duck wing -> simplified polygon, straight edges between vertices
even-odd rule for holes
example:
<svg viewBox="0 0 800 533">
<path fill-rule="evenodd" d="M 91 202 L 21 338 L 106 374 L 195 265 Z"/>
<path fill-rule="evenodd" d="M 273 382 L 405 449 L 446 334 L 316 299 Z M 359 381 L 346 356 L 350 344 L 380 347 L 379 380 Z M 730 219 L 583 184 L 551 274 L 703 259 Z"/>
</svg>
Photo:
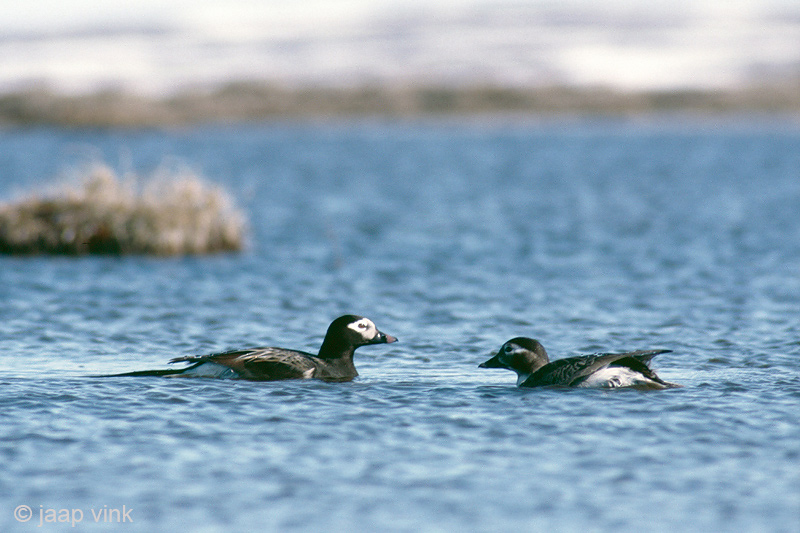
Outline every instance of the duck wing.
<svg viewBox="0 0 800 533">
<path fill-rule="evenodd" d="M 625 366 L 642 373 L 648 377 L 656 375 L 648 368 L 647 364 L 657 353 L 663 353 L 669 350 L 649 350 L 614 354 L 602 353 L 583 356 L 578 356 L 561 359 L 551 362 L 539 369 L 519 386 L 526 387 L 551 386 L 576 386 L 597 371 L 610 365 Z"/>
<path fill-rule="evenodd" d="M 192 363 L 192 369 L 198 364 L 207 363 L 212 363 L 228 367 L 235 371 L 241 378 L 255 380 L 268 380 L 301 379 L 313 377 L 317 366 L 316 356 L 304 352 L 271 347 L 264 347 L 224 352 L 200 356 L 186 356 L 173 359 L 168 362 L 172 363 L 183 362 Z"/>
<path fill-rule="evenodd" d="M 657 350 L 641 350 L 624 353 L 627 355 L 638 360 L 648 366 L 652 358 L 657 355 L 667 353 L 671 353 L 673 350 L 661 349 Z"/>
<path fill-rule="evenodd" d="M 648 366 L 652 358 L 659 354 L 671 352 L 673 350 L 648 350 L 644 351 L 633 352 L 627 353 L 631 357 L 626 357 L 622 359 L 618 359 L 609 365 L 613 367 L 625 367 L 637 372 L 646 378 L 660 385 L 667 387 L 675 387 L 675 384 L 666 382 L 662 379 Z"/>
<path fill-rule="evenodd" d="M 552 386 L 571 386 L 582 379 L 584 379 L 592 373 L 616 360 L 630 357 L 626 354 L 596 354 L 584 356 L 576 356 L 553 361 L 540 368 L 519 385 L 525 387 Z"/>
<path fill-rule="evenodd" d="M 650 388 L 677 388 L 682 386 L 676 384 L 667 382 L 662 379 L 648 366 L 651 359 L 656 355 L 672 352 L 670 350 L 651 350 L 645 351 L 628 352 L 629 357 L 617 360 L 611 363 L 609 367 L 625 367 L 637 373 L 646 378 L 643 382 L 639 383 L 639 387 Z"/>
</svg>

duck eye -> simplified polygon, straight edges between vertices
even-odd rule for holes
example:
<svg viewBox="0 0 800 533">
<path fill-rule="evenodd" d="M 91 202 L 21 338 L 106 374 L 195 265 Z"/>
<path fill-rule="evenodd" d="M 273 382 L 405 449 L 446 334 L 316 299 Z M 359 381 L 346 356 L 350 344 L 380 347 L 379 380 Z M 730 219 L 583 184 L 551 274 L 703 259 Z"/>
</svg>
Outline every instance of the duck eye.
<svg viewBox="0 0 800 533">
<path fill-rule="evenodd" d="M 363 323 L 359 323 L 358 326 L 359 329 L 367 329 L 367 325 L 366 324 L 362 322 Z"/>
<path fill-rule="evenodd" d="M 507 353 L 511 353 L 512 351 L 512 346 L 510 345 L 505 345 L 504 350 Z"/>
</svg>

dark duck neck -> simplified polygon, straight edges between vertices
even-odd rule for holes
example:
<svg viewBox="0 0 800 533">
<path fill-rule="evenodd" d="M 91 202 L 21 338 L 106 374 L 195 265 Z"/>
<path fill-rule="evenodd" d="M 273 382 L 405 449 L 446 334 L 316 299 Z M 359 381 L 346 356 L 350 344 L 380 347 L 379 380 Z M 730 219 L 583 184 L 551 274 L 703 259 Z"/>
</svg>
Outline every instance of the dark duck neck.
<svg viewBox="0 0 800 533">
<path fill-rule="evenodd" d="M 319 351 L 318 358 L 330 361 L 338 359 L 347 360 L 352 364 L 354 352 L 356 347 L 350 342 L 348 340 L 340 338 L 335 338 L 328 334 L 325 338 Z"/>
<path fill-rule="evenodd" d="M 323 361 L 317 366 L 315 377 L 327 381 L 349 381 L 359 375 L 353 362 L 353 358 L 355 347 L 346 342 L 338 341 L 340 342 L 332 341 L 327 336 L 320 349 L 318 357 Z"/>
</svg>

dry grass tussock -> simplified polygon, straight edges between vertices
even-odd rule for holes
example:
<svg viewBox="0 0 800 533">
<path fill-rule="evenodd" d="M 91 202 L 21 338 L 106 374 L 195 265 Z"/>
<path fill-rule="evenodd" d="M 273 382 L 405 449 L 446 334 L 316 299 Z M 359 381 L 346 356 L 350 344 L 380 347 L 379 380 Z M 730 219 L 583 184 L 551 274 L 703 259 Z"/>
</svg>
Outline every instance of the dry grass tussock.
<svg viewBox="0 0 800 533">
<path fill-rule="evenodd" d="M 239 250 L 243 247 L 245 218 L 234 206 L 230 198 L 222 188 L 207 183 L 189 171 L 160 172 L 145 181 L 135 176 L 119 177 L 107 166 L 95 163 L 82 172 L 77 185 L 62 185 L 40 194 L 30 196 L 17 202 L 0 204 L 0 254 L 109 254 L 113 255 L 128 254 L 171 255 L 202 254 Z"/>
</svg>

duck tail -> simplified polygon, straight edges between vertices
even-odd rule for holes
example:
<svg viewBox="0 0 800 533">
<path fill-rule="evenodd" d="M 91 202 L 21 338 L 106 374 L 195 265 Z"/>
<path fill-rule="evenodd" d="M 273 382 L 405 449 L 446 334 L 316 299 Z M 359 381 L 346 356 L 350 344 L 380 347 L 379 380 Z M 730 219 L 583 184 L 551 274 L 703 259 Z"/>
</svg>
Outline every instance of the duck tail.
<svg viewBox="0 0 800 533">
<path fill-rule="evenodd" d="M 642 350 L 644 351 L 631 352 L 630 355 L 636 359 L 649 366 L 650 361 L 657 355 L 667 353 L 671 353 L 673 350 L 663 349 L 658 350 Z"/>
<path fill-rule="evenodd" d="M 174 369 L 152 370 L 138 371 L 107 375 L 96 375 L 91 377 L 103 378 L 118 377 L 130 377 L 153 376 L 165 376 L 176 375 L 182 373 L 187 369 L 183 368 L 181 369 Z"/>
<path fill-rule="evenodd" d="M 657 389 L 680 388 L 682 385 L 667 382 L 660 378 L 649 366 L 650 360 L 656 355 L 672 352 L 670 350 L 654 350 L 646 351 L 634 352 L 631 357 L 627 357 L 613 362 L 611 366 L 625 366 L 641 374 L 644 378 L 641 384 L 637 385 L 637 388 L 646 389 Z"/>
</svg>

